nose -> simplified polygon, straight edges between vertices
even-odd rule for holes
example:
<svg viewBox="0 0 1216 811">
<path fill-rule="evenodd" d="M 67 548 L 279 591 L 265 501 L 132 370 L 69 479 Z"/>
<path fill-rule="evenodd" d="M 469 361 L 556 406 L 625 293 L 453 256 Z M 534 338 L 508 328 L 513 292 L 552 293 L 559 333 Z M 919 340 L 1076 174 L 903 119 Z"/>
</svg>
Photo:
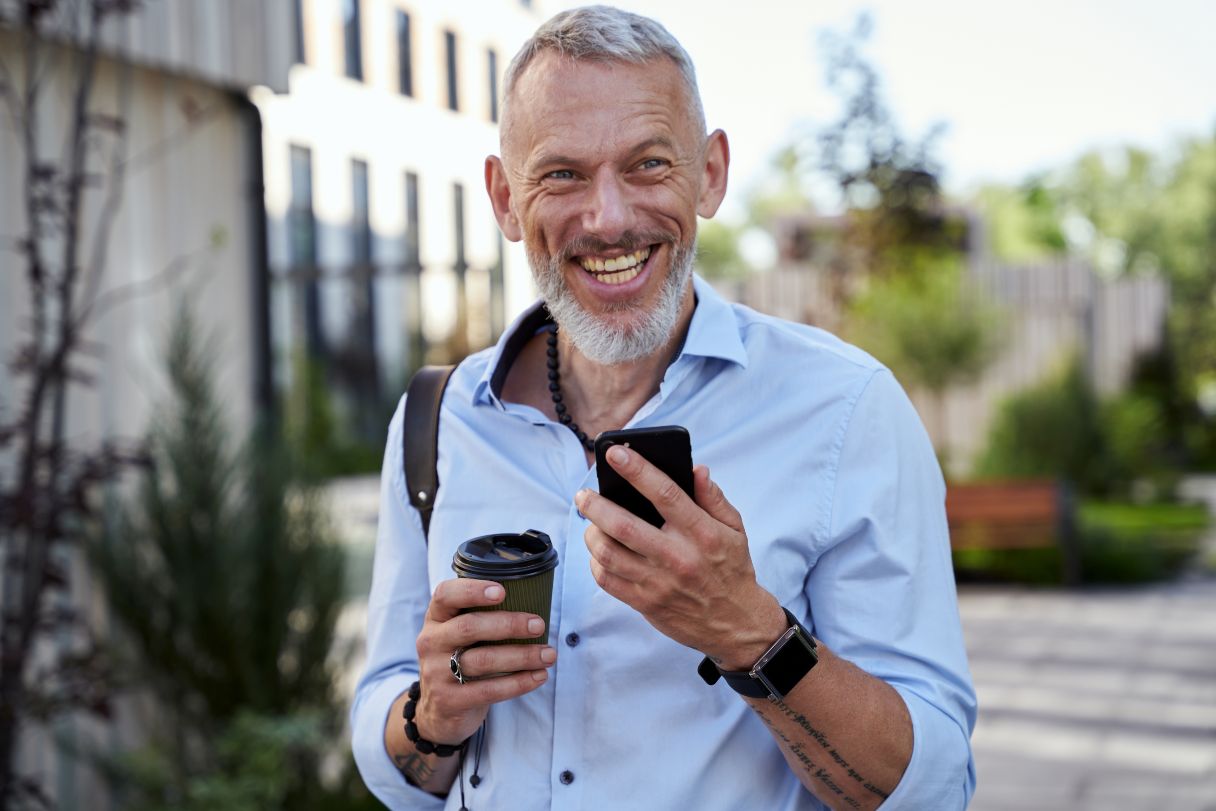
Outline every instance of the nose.
<svg viewBox="0 0 1216 811">
<path fill-rule="evenodd" d="M 587 235 L 596 237 L 606 242 L 617 242 L 632 226 L 634 217 L 629 196 L 628 186 L 612 167 L 602 167 L 592 178 L 583 217 L 583 230 Z"/>
</svg>

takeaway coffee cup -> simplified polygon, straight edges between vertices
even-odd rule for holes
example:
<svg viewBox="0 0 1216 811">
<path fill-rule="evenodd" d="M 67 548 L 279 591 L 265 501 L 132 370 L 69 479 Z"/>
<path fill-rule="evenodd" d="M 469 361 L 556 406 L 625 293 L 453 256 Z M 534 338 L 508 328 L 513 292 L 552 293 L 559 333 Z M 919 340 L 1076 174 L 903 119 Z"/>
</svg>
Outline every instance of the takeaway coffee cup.
<svg viewBox="0 0 1216 811">
<path fill-rule="evenodd" d="M 545 631 L 536 638 L 513 639 L 493 644 L 543 644 L 547 642 L 554 573 L 559 558 L 548 535 L 535 529 L 521 533 L 506 533 L 481 536 L 462 543 L 454 556 L 452 566 L 458 577 L 496 581 L 504 587 L 507 596 L 499 605 L 467 609 L 471 611 L 501 610 L 531 613 L 541 617 L 545 623 Z"/>
</svg>

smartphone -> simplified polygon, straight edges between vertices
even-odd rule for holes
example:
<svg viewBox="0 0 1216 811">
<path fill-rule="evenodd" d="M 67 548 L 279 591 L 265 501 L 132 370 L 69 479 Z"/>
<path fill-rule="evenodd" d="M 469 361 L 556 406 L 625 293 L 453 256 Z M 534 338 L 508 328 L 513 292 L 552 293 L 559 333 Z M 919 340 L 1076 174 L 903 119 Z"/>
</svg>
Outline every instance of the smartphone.
<svg viewBox="0 0 1216 811">
<path fill-rule="evenodd" d="M 651 502 L 612 468 L 605 458 L 606 451 L 614 445 L 622 445 L 638 453 L 663 472 L 692 497 L 693 487 L 691 444 L 688 431 L 680 426 L 662 426 L 602 432 L 595 442 L 595 454 L 601 494 L 637 516 L 657 527 L 662 526 L 665 520 Z"/>
</svg>

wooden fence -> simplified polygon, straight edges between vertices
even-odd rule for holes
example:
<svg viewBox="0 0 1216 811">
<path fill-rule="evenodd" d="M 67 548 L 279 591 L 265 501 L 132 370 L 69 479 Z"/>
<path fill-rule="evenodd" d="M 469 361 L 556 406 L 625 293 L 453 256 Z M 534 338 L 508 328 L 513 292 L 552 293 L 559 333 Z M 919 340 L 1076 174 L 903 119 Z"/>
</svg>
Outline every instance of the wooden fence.
<svg viewBox="0 0 1216 811">
<path fill-rule="evenodd" d="M 951 389 L 943 399 L 941 417 L 928 414 L 932 399 L 910 387 L 909 392 L 928 425 L 936 427 L 935 445 L 949 461 L 952 473 L 965 473 L 984 446 L 991 421 L 1000 402 L 1013 393 L 1041 381 L 1078 352 L 1098 392 L 1109 394 L 1124 386 L 1137 356 L 1160 345 L 1169 295 L 1168 283 L 1158 277 L 1145 274 L 1106 279 L 1096 274 L 1087 263 L 1072 260 L 1017 267 L 983 260 L 972 262 L 969 272 L 972 281 L 1003 313 L 1003 350 L 976 383 Z M 837 302 L 840 282 L 809 266 L 791 266 L 753 275 L 741 282 L 720 284 L 723 294 L 763 312 L 836 331 L 842 320 Z"/>
</svg>

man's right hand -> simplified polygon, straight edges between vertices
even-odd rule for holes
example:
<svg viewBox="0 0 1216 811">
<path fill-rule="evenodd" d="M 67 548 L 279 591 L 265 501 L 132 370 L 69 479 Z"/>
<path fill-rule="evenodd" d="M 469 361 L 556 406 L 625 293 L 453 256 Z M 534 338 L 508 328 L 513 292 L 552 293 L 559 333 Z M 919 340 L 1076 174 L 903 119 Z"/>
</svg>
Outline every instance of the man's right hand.
<svg viewBox="0 0 1216 811">
<path fill-rule="evenodd" d="M 556 650 L 546 645 L 484 645 L 472 649 L 472 644 L 539 636 L 545 629 L 544 620 L 533 614 L 503 611 L 460 612 L 467 608 L 498 605 L 506 596 L 502 586 L 491 581 L 457 578 L 440 583 L 431 599 L 417 643 L 420 670 L 421 694 L 415 720 L 421 736 L 436 743 L 458 744 L 473 734 L 484 720 L 490 705 L 531 692 L 548 679 L 547 669 L 556 661 Z M 466 678 L 464 685 L 457 681 L 450 670 L 451 656 L 458 649 L 465 649 L 459 659 Z"/>
<path fill-rule="evenodd" d="M 490 705 L 531 692 L 548 680 L 547 669 L 556 661 L 557 651 L 546 644 L 526 645 L 487 645 L 471 648 L 474 643 L 539 636 L 545 630 L 542 618 L 526 613 L 499 611 L 459 613 L 468 608 L 498 605 L 506 596 L 502 586 L 491 581 L 458 578 L 440 583 L 431 600 L 416 644 L 419 657 L 421 696 L 416 707 L 415 721 L 420 737 L 437 744 L 458 744 L 473 735 L 485 718 Z M 403 694 L 392 704 L 385 731 L 385 748 L 398 767 L 413 784 L 434 793 L 445 794 L 455 776 L 458 758 L 421 754 L 405 736 L 402 711 L 407 697 Z M 451 655 L 458 649 L 464 649 L 460 661 L 465 683 L 457 682 L 450 669 Z"/>
</svg>

